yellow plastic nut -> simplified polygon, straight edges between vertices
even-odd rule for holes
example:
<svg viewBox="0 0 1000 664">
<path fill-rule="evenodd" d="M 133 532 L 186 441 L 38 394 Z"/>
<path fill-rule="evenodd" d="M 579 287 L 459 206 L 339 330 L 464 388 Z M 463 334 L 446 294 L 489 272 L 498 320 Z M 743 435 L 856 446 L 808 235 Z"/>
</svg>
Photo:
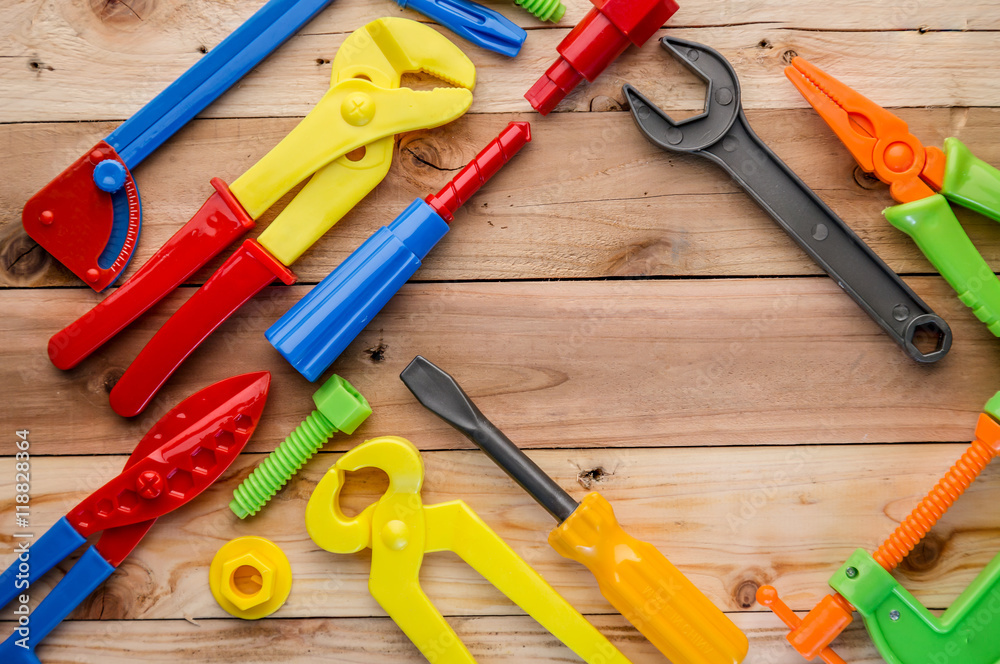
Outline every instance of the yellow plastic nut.
<svg viewBox="0 0 1000 664">
<path fill-rule="evenodd" d="M 289 561 L 281 549 L 267 538 L 248 536 L 232 540 L 221 547 L 213 559 L 209 573 L 209 585 L 215 599 L 224 610 L 235 617 L 250 620 L 255 620 L 272 614 L 284 604 L 290 592 L 292 575 Z"/>
</svg>

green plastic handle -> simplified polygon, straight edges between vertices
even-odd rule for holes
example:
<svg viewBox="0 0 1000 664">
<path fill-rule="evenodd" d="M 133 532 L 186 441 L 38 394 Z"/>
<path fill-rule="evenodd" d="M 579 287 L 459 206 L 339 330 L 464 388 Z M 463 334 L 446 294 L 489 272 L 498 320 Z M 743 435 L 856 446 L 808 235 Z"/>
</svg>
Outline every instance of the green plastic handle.
<svg viewBox="0 0 1000 664">
<path fill-rule="evenodd" d="M 946 198 L 938 194 L 920 200 L 891 207 L 884 211 L 884 215 L 893 226 L 911 236 L 928 259 L 957 293 L 959 298 L 983 322 L 995 336 L 1000 336 L 1000 281 L 976 249 L 955 216 Z"/>
<path fill-rule="evenodd" d="M 944 179 L 941 193 L 950 200 L 965 207 L 976 211 L 995 220 L 1000 222 L 1000 170 L 974 156 L 964 144 L 956 138 L 947 138 L 945 142 L 946 165 Z"/>
</svg>

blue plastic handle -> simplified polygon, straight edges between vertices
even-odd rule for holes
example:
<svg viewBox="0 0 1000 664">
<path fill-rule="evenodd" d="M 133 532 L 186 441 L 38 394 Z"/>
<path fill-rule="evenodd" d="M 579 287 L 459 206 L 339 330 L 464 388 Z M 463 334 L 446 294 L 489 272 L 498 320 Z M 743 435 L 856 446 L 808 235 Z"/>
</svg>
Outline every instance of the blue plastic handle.
<svg viewBox="0 0 1000 664">
<path fill-rule="evenodd" d="M 90 547 L 56 586 L 30 614 L 25 636 L 16 627 L 13 634 L 0 645 L 0 662 L 39 662 L 33 652 L 40 641 L 46 636 L 111 574 L 115 568 L 105 561 L 95 547 Z M 27 637 L 26 648 L 18 645 L 18 641 Z"/>
<path fill-rule="evenodd" d="M 27 588 L 25 581 L 30 584 L 55 566 L 83 544 L 85 540 L 69 523 L 66 517 L 62 517 L 40 538 L 29 546 L 27 553 L 22 556 L 28 560 L 22 560 L 20 554 L 0 577 L 0 608 L 4 607 L 20 594 L 24 593 Z M 27 579 L 25 579 L 22 564 L 27 566 Z M 15 540 L 15 548 L 19 540 Z"/>
<path fill-rule="evenodd" d="M 449 226 L 427 203 L 418 199 L 399 215 L 389 227 L 382 227 L 265 332 L 267 339 L 294 367 L 310 381 L 315 381 L 337 358 L 347 346 L 378 313 L 406 281 L 416 272 L 427 253 L 449 230 Z"/>
<path fill-rule="evenodd" d="M 410 8 L 421 13 L 474 44 L 512 58 L 518 54 L 526 38 L 527 32 L 496 11 L 469 0 L 396 0 L 401 7 Z"/>
<path fill-rule="evenodd" d="M 271 0 L 152 100 L 108 136 L 106 140 L 118 153 L 127 166 L 132 169 L 174 133 L 207 106 L 329 4 L 333 0 Z"/>
</svg>

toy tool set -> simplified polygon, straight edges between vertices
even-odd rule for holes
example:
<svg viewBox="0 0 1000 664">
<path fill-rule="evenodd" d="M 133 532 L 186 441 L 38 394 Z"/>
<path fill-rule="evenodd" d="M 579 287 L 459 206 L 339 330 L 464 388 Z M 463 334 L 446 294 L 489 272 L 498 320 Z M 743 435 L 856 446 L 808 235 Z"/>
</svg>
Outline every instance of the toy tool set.
<svg viewBox="0 0 1000 664">
<path fill-rule="evenodd" d="M 630 662 L 535 572 L 460 499 L 432 505 L 423 504 L 420 496 L 424 477 L 423 462 L 415 446 L 403 438 L 388 436 L 366 441 L 341 457 L 319 482 L 306 507 L 306 527 L 313 542 L 331 553 L 349 554 L 371 548 L 369 591 L 382 607 L 430 661 L 448 664 L 473 664 L 475 660 L 421 588 L 419 576 L 424 554 L 447 551 L 455 553 L 589 664 L 611 663 L 626 664 Z M 354 518 L 345 515 L 340 504 L 340 493 L 345 483 L 345 473 L 375 467 L 389 475 L 389 488 L 385 495 Z"/>
<path fill-rule="evenodd" d="M 955 138 L 946 138 L 944 151 L 936 147 L 926 147 L 911 133 L 904 121 L 819 69 L 801 57 L 796 57 L 785 71 L 788 78 L 840 138 L 862 168 L 889 185 L 892 198 L 901 204 L 884 210 L 884 215 L 894 227 L 911 236 L 928 259 L 955 290 L 961 300 L 996 336 L 1000 336 L 1000 282 L 966 235 L 949 205 L 949 200 L 1000 221 L 1000 171 L 974 156 L 962 142 Z"/>
<path fill-rule="evenodd" d="M 862 308 L 898 344 L 916 361 L 925 363 L 936 362 L 946 355 L 951 345 L 951 330 L 945 321 L 937 315 L 783 162 L 754 133 L 742 110 L 739 81 L 730 63 L 715 50 L 704 45 L 665 36 L 660 42 L 666 50 L 707 83 L 704 113 L 677 123 L 629 84 L 622 89 L 638 128 L 650 141 L 667 151 L 699 155 L 719 164 Z M 929 332 L 935 339 L 933 349 L 923 350 L 914 342 L 919 331 Z"/>
<path fill-rule="evenodd" d="M 131 280 L 91 312 L 49 341 L 50 355 L 62 369 L 71 367 L 207 262 L 294 186 L 313 174 L 313 178 L 256 240 L 248 240 L 158 332 L 130 366 L 111 394 L 112 409 L 125 417 L 139 413 L 186 357 L 239 306 L 274 280 L 292 284 L 296 276 L 287 268 L 384 177 L 391 162 L 392 136 L 399 132 L 438 126 L 459 117 L 471 105 L 475 71 L 470 61 L 444 37 L 426 26 L 404 19 L 381 19 L 356 32 L 337 53 L 331 90 L 287 137 L 228 187 L 219 178 L 212 181 L 217 191 L 200 210 Z M 460 87 L 418 91 L 398 86 L 403 73 L 423 70 L 457 83 Z M 345 156 L 363 146 L 366 154 L 356 165 Z"/>
<path fill-rule="evenodd" d="M 606 599 L 665 655 L 676 664 L 730 664 L 742 661 L 748 650 L 748 638 L 651 544 L 637 540 L 623 531 L 616 519 L 611 505 L 598 493 L 591 493 L 578 504 L 522 452 L 494 425 L 483 415 L 452 377 L 423 357 L 417 356 L 399 376 L 405 385 L 425 407 L 454 427 L 484 451 L 560 523 L 548 538 L 550 545 L 564 557 L 580 562 L 593 573 Z"/>
<path fill-rule="evenodd" d="M 71 165 L 25 204 L 22 219 L 26 232 L 51 254 L 95 290 L 100 291 L 113 284 L 128 264 L 139 237 L 141 218 L 140 196 L 131 172 L 140 162 L 329 4 L 332 0 L 270 0 L 267 4 L 156 97 Z"/>
<path fill-rule="evenodd" d="M 314 381 L 381 310 L 389 300 L 416 271 L 426 255 L 448 232 L 456 211 L 512 158 L 530 139 L 530 125 L 525 122 L 513 122 L 436 194 L 414 201 L 389 226 L 381 228 L 265 332 L 268 340 L 307 380 Z"/>
<path fill-rule="evenodd" d="M 32 583 L 82 546 L 92 534 L 104 531 L 96 543 L 90 546 L 31 614 L 28 648 L 17 645 L 25 637 L 16 630 L 0 647 L 4 663 L 39 662 L 33 650 L 53 629 L 117 568 L 147 534 L 159 517 L 181 508 L 214 483 L 239 455 L 259 422 L 269 392 L 270 373 L 259 372 L 223 380 L 187 398 L 161 418 L 140 441 L 120 473 L 69 511 L 29 548 L 28 583 Z M 27 585 L 17 583 L 21 571 L 16 559 L 0 578 L 0 605 L 5 606 Z"/>
<path fill-rule="evenodd" d="M 458 211 L 532 140 L 531 118 L 540 134 L 558 128 L 559 119 L 516 117 L 455 174 L 428 173 L 447 184 L 410 204 L 309 290 L 273 289 L 284 311 L 260 339 L 239 341 L 241 362 L 271 362 L 283 370 L 282 384 L 316 382 L 336 362 L 338 371 L 311 394 L 276 405 L 277 434 L 289 434 L 258 462 L 233 465 L 263 417 L 272 374 L 263 370 L 223 379 L 183 400 L 148 429 L 119 473 L 83 500 L 30 545 L 30 563 L 18 555 L 0 578 L 0 606 L 6 606 L 59 564 L 83 550 L 54 587 L 0 645 L 0 662 L 38 663 L 35 648 L 136 550 L 159 517 L 220 493 L 233 498 L 216 505 L 212 549 L 195 563 L 213 608 L 240 620 L 260 620 L 291 607 L 288 617 L 305 617 L 294 590 L 304 545 L 325 566 L 366 564 L 371 595 L 427 660 L 436 664 L 474 664 L 473 655 L 435 603 L 442 581 L 427 595 L 420 580 L 425 554 L 451 551 L 573 652 L 558 655 L 590 664 L 629 664 L 629 660 L 462 500 L 423 504 L 424 458 L 411 441 L 394 435 L 354 440 L 416 406 L 393 378 L 392 390 L 381 383 L 388 365 L 341 356 L 360 333 L 379 324 L 380 313 L 449 231 Z M 343 27 L 326 94 L 298 125 L 232 184 L 213 178 L 214 194 L 151 258 L 85 314 L 49 338 L 48 356 L 56 368 L 71 371 L 252 228 L 283 196 L 291 199 L 260 234 L 245 241 L 155 332 L 109 392 L 111 409 L 125 418 L 139 414 L 199 345 L 253 296 L 274 283 L 295 284 L 291 266 L 387 177 L 400 133 L 462 134 L 463 123 L 441 130 L 471 109 L 477 68 L 449 36 L 510 58 L 518 56 L 532 28 L 564 19 L 562 0 L 517 0 L 507 13 L 467 0 L 372 0 L 437 22 L 438 27 L 395 16 Z M 758 137 L 746 119 L 737 71 L 717 50 L 696 42 L 661 35 L 661 47 L 707 84 L 704 112 L 677 122 L 629 83 L 621 87 L 624 101 L 642 135 L 666 152 L 699 155 L 717 164 L 917 363 L 931 382 L 952 346 L 952 330 L 863 240 Z M 581 587 L 597 588 L 624 620 L 615 628 L 622 643 L 642 637 L 673 664 L 741 664 L 751 652 L 747 635 L 654 545 L 624 532 L 609 501 L 596 491 L 575 499 L 496 427 L 449 374 L 418 354 L 398 376 L 420 404 L 466 436 L 558 522 L 546 539 L 555 552 L 586 567 L 592 577 L 572 565 L 557 575 L 582 574 Z M 271 0 L 178 79 L 25 203 L 22 222 L 27 233 L 96 292 L 110 287 L 125 271 L 138 239 L 142 208 L 133 168 L 327 5 L 331 0 Z M 1000 453 L 1000 397 L 998 392 L 980 414 L 974 442 L 874 554 L 858 549 L 829 581 L 834 591 L 804 616 L 797 614 L 767 585 L 755 597 L 791 630 L 786 640 L 806 659 L 843 664 L 832 644 L 859 612 L 877 649 L 888 664 L 1000 664 L 1000 556 L 939 616 L 923 605 L 891 574 Z M 1000 282 L 960 225 L 949 204 L 957 203 L 1000 222 L 1000 171 L 977 158 L 958 138 L 946 138 L 943 149 L 923 146 L 902 120 L 796 55 L 786 61 L 785 75 L 840 138 L 863 169 L 885 183 L 897 205 L 884 211 L 891 225 L 909 235 L 975 315 L 1000 337 Z M 628 61 L 611 66 L 630 46 L 643 47 L 679 9 L 674 0 L 591 0 L 593 6 L 559 42 L 557 59 L 523 95 L 540 116 L 550 115 L 584 80 L 628 80 Z M 342 497 L 349 472 L 383 470 L 389 486 L 373 503 L 349 517 Z M 324 474 L 304 467 L 333 437 L 337 460 Z M 458 464 L 441 473 L 439 492 L 463 485 Z M 439 88 L 403 83 L 414 73 L 439 78 Z M 473 49 L 492 72 L 510 61 Z M 286 528 L 269 539 L 251 532 L 277 523 Z M 671 523 L 647 538 L 669 546 Z M 373 413 L 383 401 L 398 410 L 382 419 Z M 321 597 L 331 605 L 344 599 L 340 588 Z M 365 642 L 365 657 L 379 659 L 378 646 Z M 529 547 L 540 533 L 521 528 Z M 526 151 L 548 151 L 543 139 Z M 166 522 L 149 539 L 175 528 Z"/>
</svg>

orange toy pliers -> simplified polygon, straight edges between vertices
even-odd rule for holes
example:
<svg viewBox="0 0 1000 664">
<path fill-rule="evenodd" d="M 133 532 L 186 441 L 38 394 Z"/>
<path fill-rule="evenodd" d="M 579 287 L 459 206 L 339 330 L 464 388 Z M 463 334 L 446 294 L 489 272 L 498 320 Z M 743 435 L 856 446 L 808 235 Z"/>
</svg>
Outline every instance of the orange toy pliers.
<svg viewBox="0 0 1000 664">
<path fill-rule="evenodd" d="M 955 290 L 961 300 L 996 336 L 1000 336 L 1000 281 L 976 249 L 953 213 L 949 200 L 1000 221 L 1000 171 L 976 157 L 956 138 L 946 139 L 944 148 L 926 147 L 909 130 L 906 122 L 800 57 L 795 57 L 784 73 L 845 144 L 861 167 L 889 185 L 892 197 L 901 204 L 883 211 L 892 225 L 911 236 L 929 260 Z"/>
</svg>

